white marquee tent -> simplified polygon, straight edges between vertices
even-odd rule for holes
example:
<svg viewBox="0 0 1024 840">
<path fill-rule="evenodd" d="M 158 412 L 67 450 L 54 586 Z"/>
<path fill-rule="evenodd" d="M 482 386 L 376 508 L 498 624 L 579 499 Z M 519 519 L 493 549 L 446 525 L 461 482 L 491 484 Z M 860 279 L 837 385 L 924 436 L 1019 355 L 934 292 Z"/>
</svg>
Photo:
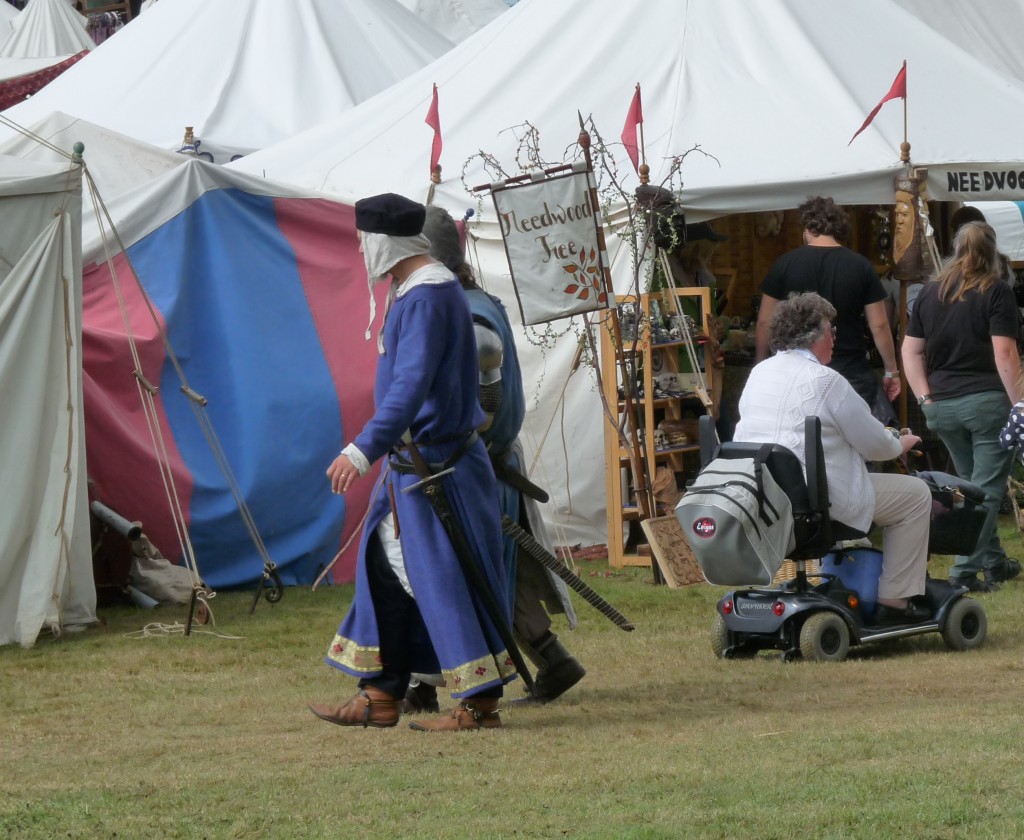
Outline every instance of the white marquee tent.
<svg viewBox="0 0 1024 840">
<path fill-rule="evenodd" d="M 8 491 L 0 508 L 0 645 L 14 643 L 31 646 L 43 630 L 58 633 L 95 622 L 95 603 L 86 479 L 81 364 L 80 165 L 36 164 L 0 156 L 0 298 L 0 449 L 0 471 Z"/>
<path fill-rule="evenodd" d="M 1017 0 L 988 0 L 978 3 L 935 2 L 935 0 L 894 0 L 900 7 L 978 60 L 1009 77 L 1024 81 L 1024 54 L 1021 49 L 1021 39 L 1024 35 L 1024 5 Z"/>
<path fill-rule="evenodd" d="M 501 0 L 398 0 L 408 9 L 416 14 L 453 43 L 458 43 L 492 21 L 500 14 L 508 10 L 508 6 Z"/>
<path fill-rule="evenodd" d="M 803 0 L 689 0 L 649 0 L 639 21 L 633 6 L 614 0 L 523 0 L 425 69 L 331 121 L 232 165 L 242 170 L 351 199 L 388 190 L 425 198 L 431 132 L 424 122 L 433 83 L 438 84 L 445 178 L 434 199 L 457 215 L 474 202 L 464 187 L 492 180 L 475 156 L 483 149 L 515 174 L 516 128 L 527 120 L 540 131 L 543 158 L 557 162 L 579 135 L 577 111 L 593 119 L 612 150 L 628 191 L 637 183 L 618 140 L 636 82 L 642 85 L 647 158 L 656 184 L 666 177 L 671 158 L 699 146 L 682 164 L 682 195 L 692 220 L 736 213 L 795 207 L 811 193 L 829 194 L 846 204 L 891 203 L 903 132 L 901 102 L 889 103 L 851 145 L 851 136 L 886 92 L 905 59 L 908 65 L 909 137 L 914 164 L 929 166 L 929 192 L 938 199 L 1024 198 L 1024 89 L 971 56 L 891 0 L 807 2 Z M 527 450 L 537 449 L 553 416 L 564 440 L 547 442 L 535 479 L 550 486 L 558 509 L 548 514 L 570 525 L 570 538 L 599 538 L 604 532 L 602 418 L 594 384 L 577 375 L 567 386 L 564 417 L 554 408 L 577 343 L 574 334 L 541 351 L 524 339 L 519 347 L 536 407 L 527 426 Z M 479 257 L 488 288 L 512 303 L 507 269 L 488 201 L 478 206 Z M 956 8 L 952 0 L 934 3 L 937 15 Z M 612 238 L 609 251 L 622 258 Z"/>
<path fill-rule="evenodd" d="M 944 4 L 937 10 L 933 0 L 895 0 L 899 5 L 969 54 L 1006 76 L 1024 84 L 1024 55 L 1019 47 L 1024 39 L 1024 5 L 1016 0 L 990 0 L 982 4 Z M 1024 224 L 1021 203 L 1000 201 L 969 202 L 977 207 L 996 230 L 1000 250 L 1015 261 L 1024 261 Z M 993 129 L 999 130 L 998 119 Z"/>
<path fill-rule="evenodd" d="M 4 0 L 0 0 L 0 43 L 2 43 L 11 30 L 11 26 L 10 21 L 18 15 L 18 10 Z"/>
<path fill-rule="evenodd" d="M 0 58 L 66 57 L 92 48 L 96 45 L 86 31 L 87 18 L 75 11 L 65 0 L 32 0 L 25 9 L 12 20 L 12 32 L 0 46 Z"/>
<path fill-rule="evenodd" d="M 439 189 L 440 201 L 466 202 L 458 168 L 482 147 L 508 162 L 516 138 L 508 128 L 529 119 L 555 151 L 572 142 L 578 132 L 577 109 L 593 117 L 608 140 L 617 140 L 636 81 L 642 83 L 647 151 L 654 181 L 665 175 L 668 159 L 697 145 L 705 154 L 690 154 L 683 169 L 683 194 L 692 212 L 704 216 L 796 206 L 810 191 L 830 192 L 847 204 L 890 200 L 903 127 L 899 102 L 887 105 L 867 130 L 848 146 L 856 128 L 889 87 L 904 58 L 908 61 L 909 131 L 914 163 L 933 167 L 930 188 L 935 198 L 959 197 L 960 172 L 981 172 L 993 164 L 1008 172 L 1023 158 L 1014 124 L 1024 93 L 1019 85 L 973 58 L 891 0 L 871 0 L 858 4 L 780 0 L 751 4 L 737 0 L 654 0 L 644 12 L 658 29 L 636 25 L 634 10 L 614 0 L 550 3 L 525 0 L 431 65 L 355 110 L 280 144 L 239 167 L 354 197 L 375 189 L 420 184 L 425 170 L 415 138 L 428 145 L 430 129 L 423 125 L 433 81 L 439 86 L 448 177 Z M 576 49 L 570 62 L 558 45 L 575 24 L 592 17 L 603 22 L 582 53 Z M 963 191 L 977 197 L 1024 198 L 1015 177 L 984 189 L 984 179 Z M 1009 120 L 998 133 L 990 130 L 993 113 Z M 369 149 L 373 157 L 390 163 L 384 170 L 366 164 Z M 473 184 L 487 179 L 478 166 L 466 174 Z M 956 3 L 935 2 L 936 14 Z M 537 42 L 537 32 L 549 32 L 547 44 Z"/>
<path fill-rule="evenodd" d="M 73 56 L 96 46 L 85 30 L 86 19 L 61 0 L 36 0 L 19 13 L 4 0 L 0 0 L 0 82 L 19 79 L 65 62 Z"/>
<path fill-rule="evenodd" d="M 28 100 L 3 113 L 22 125 L 31 125 L 58 110 L 165 149 L 179 149 L 187 126 L 192 126 L 203 150 L 212 153 L 218 163 L 269 145 L 312 126 L 368 98 L 447 51 L 452 43 L 394 0 L 293 0 L 286 4 L 247 0 L 211 3 L 201 0 L 163 0 L 101 44 L 96 50 Z M 0 141 L 10 134 L 0 127 Z"/>
</svg>

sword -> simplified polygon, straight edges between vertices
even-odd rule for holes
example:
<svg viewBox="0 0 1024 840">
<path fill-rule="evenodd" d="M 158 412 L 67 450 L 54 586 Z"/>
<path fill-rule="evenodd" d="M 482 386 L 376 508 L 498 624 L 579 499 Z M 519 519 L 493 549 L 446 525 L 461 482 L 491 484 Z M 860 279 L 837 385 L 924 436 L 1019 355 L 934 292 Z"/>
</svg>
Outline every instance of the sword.
<svg viewBox="0 0 1024 840">
<path fill-rule="evenodd" d="M 492 457 L 491 461 L 497 478 L 501 481 L 517 490 L 521 493 L 543 504 L 549 502 L 549 494 L 542 488 L 532 482 L 523 474 L 509 465 L 503 460 Z"/>
<path fill-rule="evenodd" d="M 514 539 L 517 544 L 561 579 L 593 606 L 624 631 L 631 631 L 636 628 L 631 622 L 548 551 L 531 535 L 506 515 L 502 515 L 502 530 Z"/>
<path fill-rule="evenodd" d="M 440 481 L 440 473 L 435 475 L 412 440 L 403 440 L 403 444 L 414 470 L 421 480 L 416 486 L 421 487 L 435 514 L 449 537 L 470 591 L 478 597 L 473 602 L 479 619 L 485 616 L 491 621 L 523 681 L 528 693 L 534 694 L 534 682 L 515 640 L 510 626 L 489 583 L 479 566 L 472 550 L 450 505 Z"/>
</svg>

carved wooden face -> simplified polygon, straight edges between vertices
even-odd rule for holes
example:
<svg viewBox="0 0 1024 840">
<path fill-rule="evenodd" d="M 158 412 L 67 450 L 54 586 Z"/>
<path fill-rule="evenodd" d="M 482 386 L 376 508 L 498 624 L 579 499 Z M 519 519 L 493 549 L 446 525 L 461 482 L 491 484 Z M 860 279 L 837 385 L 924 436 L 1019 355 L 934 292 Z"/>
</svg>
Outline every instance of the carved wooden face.
<svg viewBox="0 0 1024 840">
<path fill-rule="evenodd" d="M 901 259 L 913 242 L 915 233 L 915 213 L 913 197 L 910 193 L 897 190 L 895 208 L 895 225 L 893 245 L 893 263 L 899 263 Z"/>
</svg>

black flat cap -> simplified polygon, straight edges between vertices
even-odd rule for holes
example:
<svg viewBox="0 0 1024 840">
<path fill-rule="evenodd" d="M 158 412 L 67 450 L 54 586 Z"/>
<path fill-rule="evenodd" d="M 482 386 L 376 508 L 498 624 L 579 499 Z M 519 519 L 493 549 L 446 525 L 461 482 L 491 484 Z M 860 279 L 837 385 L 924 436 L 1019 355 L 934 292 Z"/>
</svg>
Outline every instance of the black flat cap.
<svg viewBox="0 0 1024 840">
<path fill-rule="evenodd" d="M 384 234 L 392 236 L 415 236 L 422 232 L 427 211 L 423 205 L 396 193 L 386 193 L 358 200 L 355 204 L 356 228 L 362 232 Z"/>
<path fill-rule="evenodd" d="M 663 209 L 676 207 L 678 203 L 675 194 L 666 188 L 642 183 L 635 188 L 635 195 L 638 202 L 643 208 Z"/>
</svg>

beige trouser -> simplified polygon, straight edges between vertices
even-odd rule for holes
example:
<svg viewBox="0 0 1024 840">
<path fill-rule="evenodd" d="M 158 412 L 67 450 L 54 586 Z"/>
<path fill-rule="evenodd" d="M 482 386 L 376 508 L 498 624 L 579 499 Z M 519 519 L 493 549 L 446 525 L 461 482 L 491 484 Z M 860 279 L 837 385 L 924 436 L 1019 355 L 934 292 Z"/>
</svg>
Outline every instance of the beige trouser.
<svg viewBox="0 0 1024 840">
<path fill-rule="evenodd" d="M 932 506 L 931 492 L 923 480 L 913 476 L 895 474 L 871 473 L 869 477 L 874 488 L 876 498 L 873 522 L 883 528 L 883 563 L 877 592 L 880 599 L 900 599 L 924 594 L 927 568 L 927 552 Z"/>
</svg>

